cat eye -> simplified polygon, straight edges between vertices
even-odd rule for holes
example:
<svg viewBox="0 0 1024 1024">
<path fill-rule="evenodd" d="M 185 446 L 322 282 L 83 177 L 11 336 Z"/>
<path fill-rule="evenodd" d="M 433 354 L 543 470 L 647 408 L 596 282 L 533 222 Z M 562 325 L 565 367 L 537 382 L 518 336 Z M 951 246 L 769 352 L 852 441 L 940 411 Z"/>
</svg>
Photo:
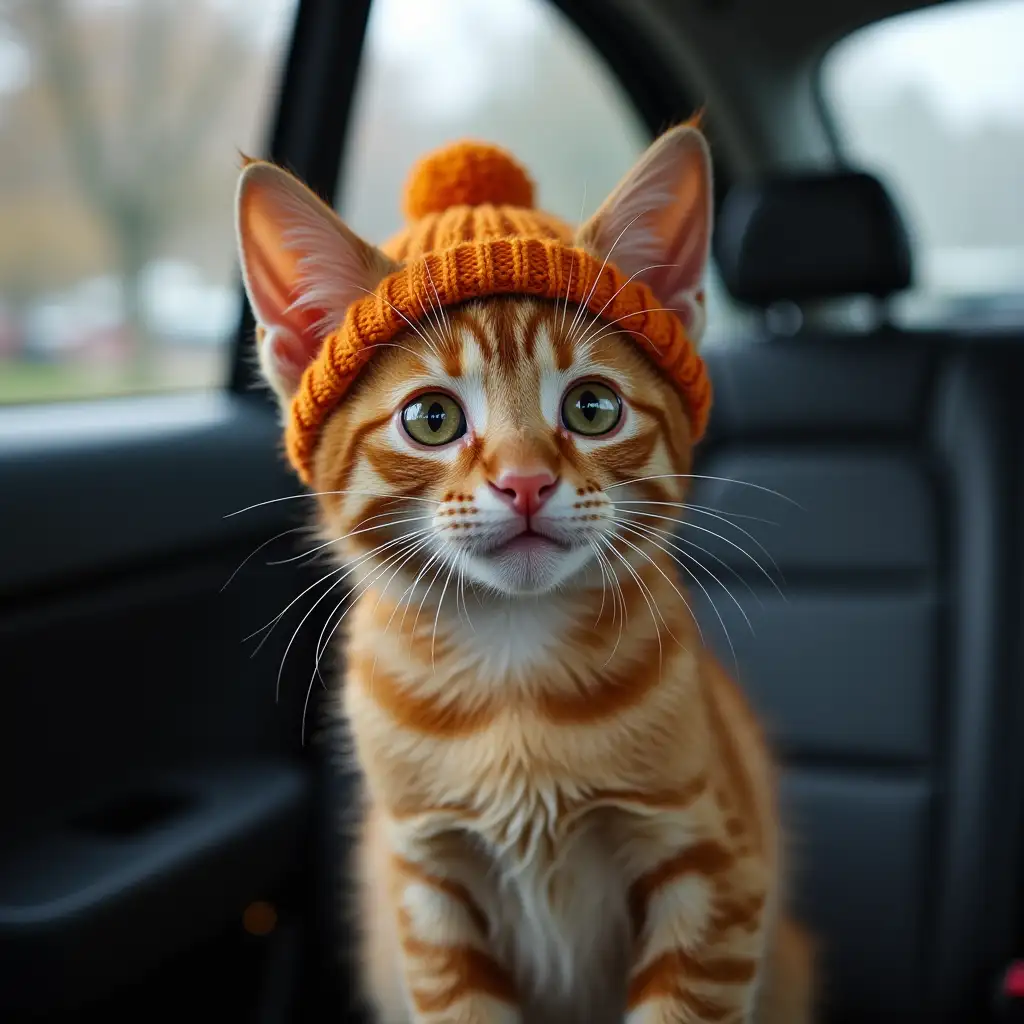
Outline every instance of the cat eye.
<svg viewBox="0 0 1024 1024">
<path fill-rule="evenodd" d="M 598 436 L 609 433 L 618 425 L 622 414 L 622 403 L 620 398 L 612 388 L 599 382 L 583 382 L 572 387 L 566 394 L 562 404 L 562 419 L 566 428 L 576 433 L 587 436 Z"/>
<path fill-rule="evenodd" d="M 463 410 L 456 400 L 444 393 L 427 393 L 419 396 L 407 404 L 402 410 L 401 419 L 406 432 L 416 442 L 431 447 L 445 445 L 466 434 L 467 424 Z"/>
</svg>

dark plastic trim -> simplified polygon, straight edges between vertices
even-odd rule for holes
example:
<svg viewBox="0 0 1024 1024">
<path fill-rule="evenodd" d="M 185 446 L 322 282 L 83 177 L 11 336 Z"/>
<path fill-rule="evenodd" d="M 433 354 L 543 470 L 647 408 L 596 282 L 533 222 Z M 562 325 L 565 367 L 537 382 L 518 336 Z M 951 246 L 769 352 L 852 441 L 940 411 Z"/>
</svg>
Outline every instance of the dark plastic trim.
<svg viewBox="0 0 1024 1024">
<path fill-rule="evenodd" d="M 702 105 L 700 100 L 673 86 L 678 79 L 677 71 L 645 32 L 641 31 L 626 12 L 626 5 L 607 0 L 548 0 L 568 17 L 596 49 L 615 76 L 652 135 L 657 135 L 692 116 Z M 715 169 L 716 185 L 714 194 L 716 211 L 732 183 L 726 168 L 716 161 Z M 713 116 L 707 116 L 705 126 L 713 145 L 714 127 Z"/>
<path fill-rule="evenodd" d="M 293 508 L 276 502 L 230 518 L 225 517 L 241 508 L 299 492 L 279 453 L 280 429 L 275 413 L 261 405 L 221 392 L 196 393 L 62 404 L 56 414 L 50 406 L 0 408 L 0 464 L 4 527 L 0 532 L 0 606 L 16 596 L 19 607 L 31 593 L 54 585 L 69 586 L 96 573 L 116 571 L 147 559 L 173 557 L 189 551 L 224 544 L 239 536 L 275 533 Z"/>
<path fill-rule="evenodd" d="M 268 155 L 270 159 L 290 169 L 327 202 L 333 199 L 349 122 L 371 4 L 371 0 L 300 0 Z M 253 395 L 257 401 L 268 402 L 270 397 L 258 385 L 255 361 L 250 357 L 255 324 L 247 302 L 243 302 L 239 328 L 233 344 L 229 390 Z"/>
<path fill-rule="evenodd" d="M 300 853 L 308 798 L 306 777 L 299 769 L 283 764 L 258 764 L 178 773 L 126 787 L 125 795 L 144 809 L 147 797 L 158 812 L 155 816 L 107 814 L 102 807 L 27 838 L 3 852 L 0 885 L 0 1013 L 22 1010 L 38 1014 L 73 998 L 77 1004 L 83 997 L 122 985 L 195 941 L 197 936 L 219 930 L 252 899 L 264 897 L 284 878 Z"/>
<path fill-rule="evenodd" d="M 981 365 L 961 355 L 950 365 L 948 377 L 941 378 L 934 435 L 952 485 L 951 547 L 955 554 L 951 569 L 954 606 L 949 655 L 952 676 L 958 683 L 948 695 L 945 726 L 945 815 L 936 822 L 935 839 L 937 848 L 930 985 L 934 994 L 933 1013 L 960 1020 L 987 995 L 993 978 L 977 976 L 979 965 L 1004 965 L 1013 954 L 1018 909 L 1015 890 L 1006 883 L 1019 876 L 1020 834 L 1017 830 L 1023 791 L 1019 725 L 1024 719 L 1024 703 L 1011 623 L 1019 622 L 1020 510 L 1020 489 L 1007 483 L 1020 475 L 1019 417 L 1009 405 L 1001 380 L 1006 368 Z M 972 952 L 965 957 L 963 942 L 969 936 Z"/>
</svg>

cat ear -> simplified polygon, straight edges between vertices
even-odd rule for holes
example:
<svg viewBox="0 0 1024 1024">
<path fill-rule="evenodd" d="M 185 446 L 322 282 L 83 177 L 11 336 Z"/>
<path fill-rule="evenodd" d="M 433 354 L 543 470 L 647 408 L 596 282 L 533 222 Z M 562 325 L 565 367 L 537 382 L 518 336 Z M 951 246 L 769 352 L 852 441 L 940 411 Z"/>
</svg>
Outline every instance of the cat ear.
<svg viewBox="0 0 1024 1024">
<path fill-rule="evenodd" d="M 324 202 L 286 170 L 266 162 L 249 162 L 240 176 L 236 199 L 236 232 L 245 289 L 256 320 L 259 361 L 264 376 L 283 403 L 293 396 L 304 370 L 316 356 L 326 335 L 342 323 L 347 309 L 397 267 L 384 254 L 355 235 Z"/>
<path fill-rule="evenodd" d="M 575 242 L 602 260 L 607 257 L 627 275 L 648 284 L 663 307 L 676 309 L 694 343 L 699 341 L 705 325 L 702 282 L 710 249 L 713 209 L 712 178 L 710 153 L 704 135 L 690 123 L 671 129 L 654 142 L 593 216 L 581 228 Z"/>
</svg>

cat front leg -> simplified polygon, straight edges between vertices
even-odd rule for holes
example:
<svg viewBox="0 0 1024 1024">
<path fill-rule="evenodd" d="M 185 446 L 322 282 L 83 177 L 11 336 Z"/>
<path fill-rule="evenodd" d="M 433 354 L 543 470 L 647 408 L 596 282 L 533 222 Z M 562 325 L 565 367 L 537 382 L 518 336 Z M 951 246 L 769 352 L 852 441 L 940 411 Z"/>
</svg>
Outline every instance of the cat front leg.
<svg viewBox="0 0 1024 1024">
<path fill-rule="evenodd" d="M 631 895 L 637 939 L 629 983 L 626 1024 L 748 1024 L 752 1021 L 764 956 L 766 881 L 757 864 L 738 864 L 732 853 L 716 841 L 703 841 L 662 859 L 633 886 Z"/>
<path fill-rule="evenodd" d="M 396 921 L 400 965 L 414 1024 L 522 1024 L 514 981 L 509 971 L 496 959 L 488 940 L 487 921 L 467 886 L 456 879 L 457 871 L 447 872 L 445 862 L 424 851 L 411 855 L 407 849 L 404 855 L 392 854 L 390 867 L 392 896 Z"/>
</svg>

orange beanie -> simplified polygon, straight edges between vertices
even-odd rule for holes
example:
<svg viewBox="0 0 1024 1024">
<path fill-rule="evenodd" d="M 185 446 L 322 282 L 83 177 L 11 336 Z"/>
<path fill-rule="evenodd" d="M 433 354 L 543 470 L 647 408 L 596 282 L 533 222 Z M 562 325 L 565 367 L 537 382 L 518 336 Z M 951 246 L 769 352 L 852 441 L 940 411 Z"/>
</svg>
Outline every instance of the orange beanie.
<svg viewBox="0 0 1024 1024">
<path fill-rule="evenodd" d="M 313 456 L 321 426 L 371 356 L 375 346 L 388 342 L 439 304 L 446 307 L 481 297 L 515 294 L 577 303 L 629 334 L 678 387 L 685 401 L 694 442 L 705 430 L 711 403 L 711 387 L 704 364 L 677 315 L 661 307 L 649 287 L 572 244 L 573 230 L 558 218 L 533 208 L 533 186 L 525 170 L 505 151 L 487 144 L 462 141 L 423 158 L 411 173 L 405 198 L 408 226 L 380 249 L 403 266 L 380 283 L 374 293 L 352 304 L 341 326 L 327 336 L 318 355 L 305 372 L 292 404 L 285 437 L 289 458 L 302 479 L 309 484 Z"/>
</svg>

